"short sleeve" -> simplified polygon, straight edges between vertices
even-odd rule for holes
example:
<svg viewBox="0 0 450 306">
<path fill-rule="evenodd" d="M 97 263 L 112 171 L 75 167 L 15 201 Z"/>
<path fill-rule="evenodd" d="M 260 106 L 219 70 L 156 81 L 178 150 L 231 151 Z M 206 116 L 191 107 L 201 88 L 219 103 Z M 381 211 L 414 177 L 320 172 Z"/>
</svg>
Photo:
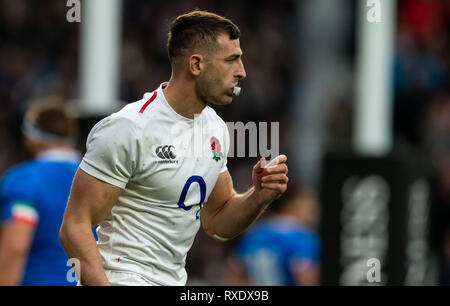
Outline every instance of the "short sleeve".
<svg viewBox="0 0 450 306">
<path fill-rule="evenodd" d="M 103 181 L 123 189 L 136 171 L 141 153 L 139 144 L 138 131 L 135 124 L 129 119 L 117 116 L 113 114 L 97 123 L 89 133 L 86 145 L 87 151 L 82 160 L 80 168 L 89 174 Z"/>
<path fill-rule="evenodd" d="M 39 219 L 38 209 L 36 206 L 36 200 L 35 188 L 30 180 L 29 180 L 16 169 L 5 175 L 0 184 L 0 196 L 1 218 L 2 222 L 13 221 L 23 222 L 35 227 L 37 226 Z"/>
<path fill-rule="evenodd" d="M 228 130 L 228 126 L 224 123 L 224 156 L 222 166 L 220 170 L 220 173 L 222 173 L 228 170 L 227 165 L 227 158 L 229 153 L 230 141 L 230 135 Z"/>
</svg>

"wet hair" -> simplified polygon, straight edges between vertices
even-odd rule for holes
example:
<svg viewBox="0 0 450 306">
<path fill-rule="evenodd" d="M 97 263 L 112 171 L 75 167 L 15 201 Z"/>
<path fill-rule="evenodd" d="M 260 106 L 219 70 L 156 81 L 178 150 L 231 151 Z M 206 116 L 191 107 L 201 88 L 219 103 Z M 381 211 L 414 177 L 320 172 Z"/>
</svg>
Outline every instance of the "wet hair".
<svg viewBox="0 0 450 306">
<path fill-rule="evenodd" d="M 167 46 L 169 59 L 172 65 L 178 60 L 189 56 L 195 52 L 202 51 L 208 52 L 218 46 L 216 38 L 219 34 L 228 34 L 231 40 L 240 38 L 240 30 L 232 21 L 226 18 L 210 12 L 198 10 L 193 11 L 179 16 L 172 21 L 168 35 L 168 41 Z"/>
</svg>

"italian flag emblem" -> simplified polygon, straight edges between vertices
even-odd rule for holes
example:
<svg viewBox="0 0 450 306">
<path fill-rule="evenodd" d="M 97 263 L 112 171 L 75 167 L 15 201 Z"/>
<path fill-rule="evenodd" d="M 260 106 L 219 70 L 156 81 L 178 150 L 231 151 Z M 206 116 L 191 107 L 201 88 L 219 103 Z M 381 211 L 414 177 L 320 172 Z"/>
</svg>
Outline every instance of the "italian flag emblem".
<svg viewBox="0 0 450 306">
<path fill-rule="evenodd" d="M 222 157 L 223 159 L 223 154 L 221 151 L 221 145 L 219 141 L 216 137 L 212 137 L 210 141 L 211 145 L 211 149 L 213 153 L 213 159 L 218 162 Z"/>
<path fill-rule="evenodd" d="M 12 218 L 13 220 L 23 222 L 30 225 L 36 227 L 39 219 L 38 213 L 34 206 L 32 204 L 25 202 L 19 201 L 15 201 L 17 202 L 12 203 Z"/>
</svg>

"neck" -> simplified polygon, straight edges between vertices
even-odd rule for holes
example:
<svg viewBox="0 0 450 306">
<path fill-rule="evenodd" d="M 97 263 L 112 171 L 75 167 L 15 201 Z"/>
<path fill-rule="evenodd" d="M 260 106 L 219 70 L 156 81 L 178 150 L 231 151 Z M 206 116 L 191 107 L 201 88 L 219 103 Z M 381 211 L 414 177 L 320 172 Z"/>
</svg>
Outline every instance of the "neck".
<svg viewBox="0 0 450 306">
<path fill-rule="evenodd" d="M 163 91 L 166 99 L 169 104 L 178 114 L 182 116 L 190 119 L 194 119 L 194 114 L 200 114 L 206 106 L 204 102 L 200 100 L 196 92 L 195 87 L 195 83 L 189 80 L 184 79 L 181 77 L 176 78 L 172 73 L 172 75 L 167 86 Z"/>
</svg>

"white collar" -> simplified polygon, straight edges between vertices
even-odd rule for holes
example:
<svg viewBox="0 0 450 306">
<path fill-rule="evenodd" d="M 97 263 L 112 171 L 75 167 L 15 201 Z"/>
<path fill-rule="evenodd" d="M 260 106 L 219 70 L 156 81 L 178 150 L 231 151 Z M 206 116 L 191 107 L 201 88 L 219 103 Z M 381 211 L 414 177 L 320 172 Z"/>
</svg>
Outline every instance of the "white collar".
<svg viewBox="0 0 450 306">
<path fill-rule="evenodd" d="M 76 162 L 81 160 L 81 154 L 77 151 L 73 149 L 49 149 L 37 155 L 36 159 L 40 160 L 55 161 L 71 161 Z"/>
</svg>

